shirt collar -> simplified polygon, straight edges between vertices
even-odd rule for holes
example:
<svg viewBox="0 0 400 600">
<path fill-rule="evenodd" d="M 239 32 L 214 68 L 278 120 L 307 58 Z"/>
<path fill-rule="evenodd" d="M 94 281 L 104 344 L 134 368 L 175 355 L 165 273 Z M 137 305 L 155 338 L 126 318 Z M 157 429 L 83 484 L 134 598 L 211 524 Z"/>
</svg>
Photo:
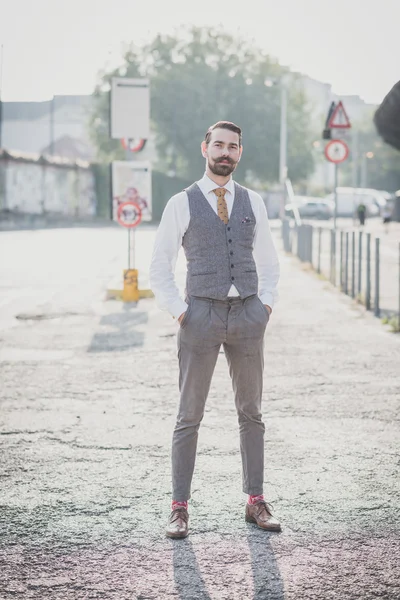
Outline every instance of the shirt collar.
<svg viewBox="0 0 400 600">
<path fill-rule="evenodd" d="M 222 187 L 223 186 L 218 186 L 215 182 L 210 179 L 206 173 L 205 173 L 202 179 L 200 180 L 202 184 L 202 186 L 204 190 L 207 194 L 211 192 L 218 187 Z M 229 180 L 223 187 L 232 195 L 233 195 L 234 189 L 234 182 L 231 175 Z"/>
</svg>

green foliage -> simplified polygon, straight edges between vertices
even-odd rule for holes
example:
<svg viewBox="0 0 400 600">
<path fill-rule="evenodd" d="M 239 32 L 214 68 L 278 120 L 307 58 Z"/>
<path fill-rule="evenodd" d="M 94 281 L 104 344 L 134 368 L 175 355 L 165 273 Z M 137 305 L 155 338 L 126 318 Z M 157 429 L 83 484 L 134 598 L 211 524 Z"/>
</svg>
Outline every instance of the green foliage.
<svg viewBox="0 0 400 600">
<path fill-rule="evenodd" d="M 243 156 L 235 177 L 243 183 L 257 181 L 262 184 L 278 180 L 279 157 L 280 95 L 279 86 L 265 87 L 265 79 L 280 79 L 286 70 L 264 53 L 245 41 L 213 29 L 194 27 L 185 38 L 168 35 L 159 35 L 147 45 L 141 48 L 131 47 L 125 55 L 123 68 L 110 73 L 103 73 L 95 92 L 95 110 L 91 120 L 92 139 L 98 147 L 100 160 L 110 160 L 124 157 L 119 142 L 109 139 L 109 90 L 111 77 L 118 75 L 150 77 L 151 83 L 151 106 L 152 128 L 156 136 L 156 145 L 159 158 L 158 168 L 164 172 L 174 172 L 177 176 L 192 181 L 199 177 L 204 168 L 204 161 L 200 151 L 200 144 L 208 127 L 219 120 L 232 120 L 243 129 Z M 313 169 L 310 136 L 308 132 L 309 116 L 306 111 L 306 102 L 298 82 L 293 76 L 289 85 L 288 102 L 288 163 L 289 175 L 293 181 L 304 179 Z"/>
<path fill-rule="evenodd" d="M 389 324 L 394 332 L 400 332 L 400 321 L 399 317 L 394 316 L 389 320 Z"/>
<path fill-rule="evenodd" d="M 91 168 L 94 175 L 97 203 L 97 216 L 105 218 L 110 218 L 111 204 L 111 169 L 109 164 L 103 164 L 92 164 Z"/>
<path fill-rule="evenodd" d="M 367 181 L 368 187 L 385 190 L 393 192 L 400 189 L 400 152 L 388 145 L 382 139 L 376 139 L 375 135 L 370 135 L 370 140 L 368 144 L 366 143 L 364 147 L 369 146 L 374 155 L 372 159 L 366 158 L 367 162 Z"/>
<path fill-rule="evenodd" d="M 152 215 L 153 221 L 157 222 L 160 221 L 165 206 L 169 198 L 180 192 L 185 188 L 191 185 L 192 181 L 186 180 L 176 177 L 170 177 L 158 171 L 152 170 Z"/>
<path fill-rule="evenodd" d="M 356 163 L 358 186 L 363 188 L 363 180 L 366 175 L 366 183 L 368 188 L 384 190 L 391 192 L 397 191 L 400 187 L 400 152 L 384 142 L 377 132 L 373 120 L 373 112 L 370 117 L 363 122 L 358 124 L 354 124 L 358 137 L 358 158 L 352 152 L 349 160 L 341 168 L 342 185 L 353 185 L 353 175 L 354 163 Z M 354 141 L 351 139 L 350 147 L 354 148 Z M 371 155 L 372 152 L 372 157 L 368 159 L 367 154 Z"/>
</svg>

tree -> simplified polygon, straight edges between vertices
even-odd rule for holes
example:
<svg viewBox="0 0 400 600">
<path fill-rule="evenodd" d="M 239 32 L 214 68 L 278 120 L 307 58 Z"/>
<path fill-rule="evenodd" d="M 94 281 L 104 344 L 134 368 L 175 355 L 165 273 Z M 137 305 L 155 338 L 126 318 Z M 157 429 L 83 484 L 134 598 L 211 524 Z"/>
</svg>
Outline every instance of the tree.
<svg viewBox="0 0 400 600">
<path fill-rule="evenodd" d="M 384 142 L 377 132 L 373 120 L 373 112 L 370 116 L 362 122 L 354 125 L 356 131 L 357 141 L 352 139 L 350 145 L 351 151 L 351 160 L 346 162 L 343 169 L 343 183 L 349 185 L 355 184 L 355 174 L 358 187 L 365 187 L 376 189 L 385 190 L 392 192 L 400 189 L 400 152 Z"/>
<path fill-rule="evenodd" d="M 125 53 L 123 71 L 128 76 L 145 76 L 151 79 L 151 104 L 152 128 L 155 134 L 160 169 L 194 181 L 204 168 L 204 160 L 200 152 L 200 144 L 209 125 L 223 119 L 235 122 L 242 127 L 244 152 L 236 174 L 238 180 L 244 182 L 272 182 L 278 179 L 279 157 L 280 99 L 279 86 L 267 87 L 265 81 L 282 77 L 287 71 L 263 52 L 243 40 L 210 28 L 193 27 L 187 38 L 169 35 L 159 35 L 147 45 L 139 49 L 132 47 Z M 293 75 L 289 93 L 288 112 L 289 150 L 288 161 L 289 175 L 294 181 L 305 178 L 313 169 L 310 136 L 308 132 L 309 117 L 299 81 Z M 119 152 L 117 143 L 108 139 L 108 99 L 106 95 L 111 77 L 122 72 L 119 70 L 113 73 L 103 74 L 95 91 L 96 107 L 91 121 L 92 137 L 98 145 L 100 158 L 114 159 Z"/>
</svg>

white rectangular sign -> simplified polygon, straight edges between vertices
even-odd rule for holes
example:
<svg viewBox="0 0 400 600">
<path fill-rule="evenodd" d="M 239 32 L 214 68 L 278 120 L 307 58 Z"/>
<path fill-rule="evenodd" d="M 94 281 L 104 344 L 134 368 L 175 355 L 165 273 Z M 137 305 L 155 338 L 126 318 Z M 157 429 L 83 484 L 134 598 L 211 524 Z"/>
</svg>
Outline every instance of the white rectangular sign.
<svg viewBox="0 0 400 600">
<path fill-rule="evenodd" d="M 111 87 L 111 138 L 116 139 L 130 138 L 135 139 L 148 139 L 150 132 L 150 100 L 149 79 L 138 79 L 119 77 L 113 77 Z"/>
<path fill-rule="evenodd" d="M 117 221 L 117 214 L 118 208 L 122 203 L 130 201 L 135 202 L 141 209 L 143 221 L 151 221 L 152 217 L 151 174 L 151 163 L 148 161 L 113 161 L 112 166 L 112 184 L 113 206 L 113 220 Z"/>
</svg>

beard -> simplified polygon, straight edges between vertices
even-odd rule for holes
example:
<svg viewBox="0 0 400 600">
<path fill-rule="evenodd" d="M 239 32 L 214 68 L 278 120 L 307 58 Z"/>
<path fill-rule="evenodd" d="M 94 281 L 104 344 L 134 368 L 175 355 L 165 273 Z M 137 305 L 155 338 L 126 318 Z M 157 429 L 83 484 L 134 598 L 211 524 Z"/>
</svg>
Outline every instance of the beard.
<svg viewBox="0 0 400 600">
<path fill-rule="evenodd" d="M 219 161 L 215 161 L 212 163 L 208 158 L 207 165 L 211 172 L 216 175 L 221 176 L 227 176 L 231 174 L 236 168 L 238 163 L 234 162 L 229 159 L 229 164 L 223 164 Z"/>
</svg>

